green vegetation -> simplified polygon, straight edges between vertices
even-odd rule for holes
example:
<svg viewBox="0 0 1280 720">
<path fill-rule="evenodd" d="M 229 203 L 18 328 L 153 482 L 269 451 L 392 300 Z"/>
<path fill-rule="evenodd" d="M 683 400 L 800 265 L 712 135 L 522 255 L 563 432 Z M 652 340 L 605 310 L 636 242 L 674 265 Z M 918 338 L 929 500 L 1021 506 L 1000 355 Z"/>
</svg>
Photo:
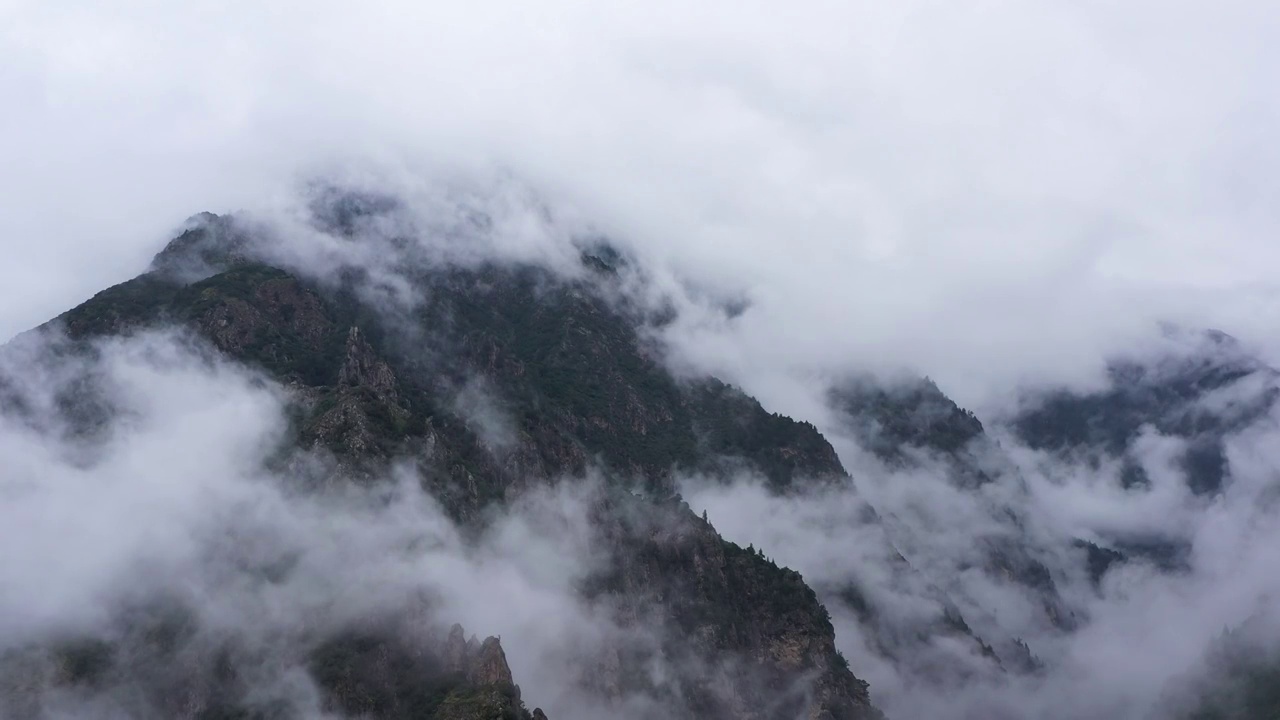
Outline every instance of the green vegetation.
<svg viewBox="0 0 1280 720">
<path fill-rule="evenodd" d="M 347 327 L 337 323 L 334 310 L 315 293 L 282 271 L 264 266 L 242 265 L 187 287 L 175 298 L 172 316 L 194 325 L 213 337 L 215 342 L 244 361 L 259 366 L 275 376 L 299 379 L 308 385 L 324 385 L 334 381 L 343 356 Z"/>
<path fill-rule="evenodd" d="M 499 685 L 470 687 L 453 691 L 439 706 L 434 717 L 438 720 L 529 720 L 530 716 L 521 703 L 513 686 L 503 684 Z"/>
<path fill-rule="evenodd" d="M 161 319 L 182 287 L 153 274 L 145 274 L 100 292 L 91 299 L 62 315 L 59 319 L 73 339 L 119 334 Z"/>
</svg>

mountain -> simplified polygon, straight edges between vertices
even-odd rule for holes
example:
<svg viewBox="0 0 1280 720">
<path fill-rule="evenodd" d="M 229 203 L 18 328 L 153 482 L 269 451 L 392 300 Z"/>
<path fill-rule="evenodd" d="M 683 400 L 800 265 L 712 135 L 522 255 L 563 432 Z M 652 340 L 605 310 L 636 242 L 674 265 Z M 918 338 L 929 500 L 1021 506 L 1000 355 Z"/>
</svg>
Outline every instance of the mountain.
<svg viewBox="0 0 1280 720">
<path fill-rule="evenodd" d="M 1105 385 L 1101 389 L 1083 392 L 1061 389 L 1027 393 L 1009 424 L 1017 438 L 1030 447 L 1059 458 L 1086 462 L 1099 471 L 1105 463 L 1119 466 L 1119 485 L 1133 495 L 1152 493 L 1151 461 L 1143 458 L 1143 440 L 1152 436 L 1177 442 L 1173 465 L 1179 481 L 1192 495 L 1207 502 L 1222 494 L 1231 480 L 1226 446 L 1232 437 L 1270 416 L 1280 399 L 1280 373 L 1250 354 L 1236 339 L 1217 331 L 1194 332 L 1166 326 L 1157 349 L 1130 357 L 1117 357 L 1107 364 Z M 1139 529 L 1125 531 L 1113 528 L 1096 534 L 1095 541 L 1081 539 L 1077 544 L 1087 551 L 1091 575 L 1096 583 L 1116 563 L 1138 558 L 1168 571 L 1185 571 L 1192 548 L 1184 536 Z"/>
<path fill-rule="evenodd" d="M 638 697 L 648 703 L 642 716 L 717 718 L 878 718 L 867 689 L 838 651 L 828 614 L 801 576 L 723 538 L 678 497 L 676 473 L 720 473 L 748 467 L 781 491 L 800 483 L 847 481 L 834 450 L 812 425 L 767 412 L 753 398 L 713 378 L 680 381 L 664 368 L 644 328 L 657 320 L 619 290 L 619 254 L 586 250 L 568 271 L 524 261 L 422 262 L 404 255 L 396 263 L 397 296 L 366 268 L 350 264 L 323 276 L 273 261 L 271 233 L 242 219 L 205 214 L 194 217 L 143 275 L 104 291 L 19 340 L 41 347 L 34 362 L 77 375 L 56 403 L 68 436 L 86 444 L 111 435 L 123 415 L 92 370 L 102 342 L 159 327 L 178 328 L 202 351 L 249 369 L 286 390 L 288 430 L 268 460 L 285 477 L 306 458 L 329 458 L 308 482 L 316 488 L 377 485 L 405 465 L 466 536 L 480 536 L 496 509 L 511 507 L 533 489 L 593 473 L 605 478 L 588 500 L 590 532 L 607 556 L 577 587 L 583 606 L 606 616 L 619 632 L 572 658 L 581 692 L 625 708 Z M 109 633 L 40 637 L 5 656 L 9 712 L 36 717 L 67 695 L 93 699 L 97 688 L 130 686 L 125 712 L 203 718 L 293 717 L 304 710 L 279 698 L 262 699 L 256 673 L 307 677 L 325 712 L 387 718 L 543 717 L 523 704 L 541 689 L 516 687 L 498 639 L 463 641 L 460 627 L 445 633 L 450 620 L 408 611 L 352 620 L 297 642 L 265 666 L 249 644 L 210 637 L 198 612 L 179 598 L 120 611 Z M 313 205 L 313 229 L 348 248 L 361 246 L 360 229 L 397 206 L 375 197 L 336 193 Z M 5 410 L 38 429 L 40 418 L 17 381 L 5 383 Z M 654 675 L 656 665 L 680 669 Z M 404 248 L 405 237 L 383 238 Z"/>
<path fill-rule="evenodd" d="M 16 479 L 0 485 L 7 501 L 28 509 L 45 544 L 68 543 L 68 571 L 23 559 L 28 587 L 0 591 L 0 609 L 24 620 L 0 642 L 0 717 L 377 718 L 872 718 L 957 717 L 1134 717 L 1145 689 L 1117 688 L 1106 642 L 1134 621 L 1133 606 L 1195 593 L 1206 541 L 1218 552 L 1238 503 L 1264 521 L 1275 496 L 1266 479 L 1236 477 L 1232 448 L 1275 412 L 1278 374 L 1221 333 L 1169 332 L 1160 352 L 1114 359 L 1102 390 L 1031 389 L 1012 415 L 978 418 L 926 377 L 847 375 L 830 385 L 823 427 L 779 414 L 722 378 L 673 373 L 662 338 L 679 312 L 637 260 L 597 236 L 564 238 L 533 251 L 499 242 L 528 230 L 462 201 L 419 214 L 394 197 L 319 187 L 303 216 L 266 224 L 246 215 L 195 215 L 138 277 L 108 289 L 0 348 L 0 439 Z M 1218 717 L 1242 697 L 1251 719 L 1271 708 L 1274 657 L 1265 646 L 1255 655 L 1211 654 L 1205 676 L 1174 683 L 1177 708 L 1163 716 Z M 743 303 L 713 303 L 728 321 L 744 313 Z M 65 504 L 39 504 L 46 492 L 61 493 Z"/>
<path fill-rule="evenodd" d="M 913 482 L 912 475 L 941 479 L 956 497 L 964 497 L 985 520 L 985 531 L 968 539 L 973 545 L 973 554 L 959 557 L 948 548 L 944 553 L 914 537 L 922 522 L 890 518 L 898 547 L 906 548 L 911 559 L 935 570 L 929 577 L 935 585 L 941 611 L 930 623 L 934 629 L 922 628 L 918 636 L 932 643 L 940 634 L 965 637 L 1009 670 L 1032 671 L 1039 665 L 1026 644 L 986 617 L 990 611 L 964 588 L 961 578 L 976 571 L 993 583 L 1014 583 L 1029 597 L 1045 627 L 1066 632 L 1075 626 L 1074 612 L 1059 594 L 1052 572 L 1042 559 L 1044 549 L 1026 532 L 1029 521 L 1025 515 L 1026 489 L 1012 464 L 975 414 L 960 407 L 929 378 L 855 376 L 842 380 L 831 388 L 828 399 L 844 431 L 886 467 L 886 475 L 900 477 L 893 482 Z M 949 521 L 934 516 L 932 523 Z"/>
<path fill-rule="evenodd" d="M 842 412 L 844 421 L 852 428 L 864 446 L 884 461 L 899 464 L 907 462 L 910 453 L 923 451 L 964 458 L 972 449 L 970 445 L 984 435 L 983 424 L 973 413 L 960 407 L 927 378 L 883 382 L 871 376 L 847 379 L 831 390 L 831 402 Z M 978 473 L 962 479 L 965 484 L 980 484 L 990 479 L 976 467 L 965 467 Z"/>
<path fill-rule="evenodd" d="M 1012 421 L 1018 436 L 1031 447 L 1058 452 L 1122 458 L 1125 462 L 1122 479 L 1126 486 L 1142 486 L 1150 483 L 1140 461 L 1133 456 L 1133 444 L 1146 429 L 1183 440 L 1187 444 L 1179 459 L 1188 487 L 1199 496 L 1220 492 L 1226 479 L 1225 437 L 1266 415 L 1280 397 L 1280 373 L 1248 354 L 1234 338 L 1215 330 L 1197 334 L 1167 328 L 1165 335 L 1171 345 L 1155 357 L 1117 358 L 1107 365 L 1107 386 L 1099 391 L 1079 393 L 1063 390 L 1032 394 L 1024 400 L 1025 408 Z"/>
</svg>

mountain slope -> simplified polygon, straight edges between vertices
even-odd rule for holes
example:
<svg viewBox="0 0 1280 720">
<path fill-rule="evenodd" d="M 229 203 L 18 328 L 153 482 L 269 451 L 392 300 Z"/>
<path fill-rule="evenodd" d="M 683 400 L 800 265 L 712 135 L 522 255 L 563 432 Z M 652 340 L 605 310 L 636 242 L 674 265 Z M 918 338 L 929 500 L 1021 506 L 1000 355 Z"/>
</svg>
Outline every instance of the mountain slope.
<svg viewBox="0 0 1280 720">
<path fill-rule="evenodd" d="M 914 630 L 914 645 L 934 644 L 943 638 L 966 641 L 971 653 L 994 659 L 1004 671 L 1028 672 L 1040 665 L 1026 644 L 993 618 L 990 608 L 972 594 L 975 573 L 988 585 L 1012 585 L 1027 601 L 1037 632 L 1069 632 L 1078 620 L 1058 591 L 1053 572 L 1044 562 L 1047 552 L 1028 532 L 1030 521 L 1025 514 L 1026 489 L 1012 464 L 973 413 L 960 407 L 929 378 L 856 376 L 842 379 L 827 394 L 840 428 L 884 468 L 879 474 L 889 483 L 909 487 L 888 489 L 891 495 L 909 493 L 904 511 L 944 503 L 926 517 L 887 517 L 894 542 L 915 562 L 932 569 L 930 580 L 938 611 Z M 935 533 L 948 537 L 957 532 L 970 533 L 967 552 L 959 553 L 947 543 L 938 544 L 931 539 Z M 883 503 L 887 511 L 903 504 L 901 499 Z M 876 614 L 870 606 L 859 615 Z"/>
</svg>

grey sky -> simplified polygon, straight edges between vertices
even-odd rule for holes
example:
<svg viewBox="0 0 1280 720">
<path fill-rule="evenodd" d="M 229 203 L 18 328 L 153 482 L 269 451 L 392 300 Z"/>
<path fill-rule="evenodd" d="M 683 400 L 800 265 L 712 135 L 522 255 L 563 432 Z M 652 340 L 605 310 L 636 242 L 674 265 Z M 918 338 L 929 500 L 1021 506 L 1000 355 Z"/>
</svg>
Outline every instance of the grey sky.
<svg viewBox="0 0 1280 720">
<path fill-rule="evenodd" d="M 688 358 L 731 370 L 774 404 L 794 402 L 783 378 L 833 372 L 852 364 L 910 364 L 934 376 L 962 401 L 980 406 L 1009 383 L 1022 378 L 1088 379 L 1101 351 L 1130 341 L 1154 316 L 1217 325 L 1277 352 L 1271 333 L 1277 305 L 1277 103 L 1271 88 L 1280 56 L 1270 45 L 1280 27 L 1280 9 L 1268 2 L 807 2 L 786 6 L 762 2 L 526 3 L 292 2 L 0 2 L 0 149 L 1 335 L 12 335 L 139 271 L 172 229 L 193 212 L 270 205 L 299 176 L 359 161 L 404 169 L 507 169 L 688 277 L 744 291 L 757 302 L 735 325 L 683 348 Z"/>
<path fill-rule="evenodd" d="M 907 365 L 931 375 L 958 401 L 981 411 L 1022 380 L 1089 381 L 1105 352 L 1144 341 L 1158 317 L 1221 327 L 1279 361 L 1280 151 L 1277 147 L 1280 5 L 1262 1 L 774 2 L 389 2 L 117 2 L 0 0 L 0 339 L 25 329 L 138 272 L 184 218 L 199 211 L 287 207 L 296 179 L 313 174 L 366 172 L 383 177 L 511 172 L 574 218 L 586 218 L 647 257 L 663 276 L 685 278 L 754 303 L 732 323 L 692 312 L 670 332 L 676 360 L 740 381 L 770 407 L 825 426 L 820 380 L 853 368 Z M 1275 521 L 1252 515 L 1274 464 L 1270 436 L 1235 440 L 1232 461 L 1246 480 L 1206 511 L 1180 493 L 1137 501 L 1107 496 L 1081 478 L 1032 477 L 1032 499 L 1070 530 L 1145 521 L 1184 525 L 1197 541 L 1196 574 L 1174 581 L 1126 576 L 1095 606 L 1097 625 L 1062 650 L 1070 660 L 1124 652 L 1198 616 L 1185 648 L 1155 643 L 1148 656 L 1167 659 L 1144 689 L 1154 692 L 1250 600 L 1273 591 Z M 136 458 L 169 457 L 185 435 L 208 429 L 171 422 L 213 392 L 219 458 L 254 455 L 242 417 L 262 418 L 275 399 L 243 386 L 226 401 L 191 371 L 142 393 L 154 420 L 102 470 L 173 516 L 174 537 L 200 499 L 135 470 Z M 4 568 L 4 577 L 93 584 L 92 575 L 38 573 L 92 545 L 105 575 L 133 558 L 138 538 L 98 530 L 75 495 L 38 495 L 20 512 L 49 553 L 42 562 Z M 0 449 L 32 478 L 88 479 L 28 438 L 10 432 Z M 728 518 L 786 517 L 766 499 L 737 490 L 707 504 L 728 535 L 744 541 Z M 775 554 L 798 567 L 815 556 L 806 524 L 778 522 Z M 464 592 L 453 600 L 471 627 L 503 619 Z M 215 462 L 180 487 L 240 493 L 209 473 L 229 471 Z M 556 608 L 563 577 L 529 581 Z M 886 515 L 921 494 L 905 492 L 884 498 Z M 521 616 L 502 628 L 509 634 L 542 632 Z M 538 656 L 513 652 L 517 670 L 537 667 Z M 105 519 L 128 517 L 129 506 L 107 504 Z M 62 518 L 82 533 L 63 544 Z M 1147 437 L 1155 461 L 1165 446 Z M 52 608 L 63 619 L 81 608 Z"/>
</svg>

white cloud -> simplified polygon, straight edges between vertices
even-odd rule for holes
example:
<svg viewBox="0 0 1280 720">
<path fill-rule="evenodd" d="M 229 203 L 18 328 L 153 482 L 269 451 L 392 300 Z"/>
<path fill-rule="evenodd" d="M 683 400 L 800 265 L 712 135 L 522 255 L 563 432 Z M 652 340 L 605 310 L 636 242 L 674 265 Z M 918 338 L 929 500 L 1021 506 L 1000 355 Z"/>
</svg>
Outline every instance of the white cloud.
<svg viewBox="0 0 1280 720">
<path fill-rule="evenodd" d="M 762 547 L 768 556 L 801 572 L 831 610 L 839 644 L 856 672 L 870 680 L 874 700 L 892 717 L 1083 719 L 1173 717 L 1169 704 L 1195 697 L 1188 683 L 1203 671 L 1207 651 L 1226 629 L 1249 625 L 1250 640 L 1268 648 L 1276 642 L 1276 544 L 1280 531 L 1275 515 L 1280 485 L 1275 451 L 1280 418 L 1273 413 L 1226 437 L 1230 476 L 1223 493 L 1209 498 L 1192 495 L 1178 461 L 1184 442 L 1148 431 L 1133 443 L 1151 482 L 1150 490 L 1123 490 L 1114 463 L 1067 459 L 1023 448 L 998 426 L 994 431 L 1008 453 L 1008 473 L 978 490 L 962 491 L 949 484 L 946 469 L 929 457 L 909 469 L 885 468 L 836 431 L 829 435 L 856 479 L 848 489 L 780 498 L 751 480 L 687 484 L 684 495 L 729 539 Z M 999 648 L 1002 639 L 1019 636 L 1045 665 L 1043 672 L 1023 676 L 984 672 L 971 647 L 937 638 L 923 644 L 910 635 L 941 612 L 936 589 L 944 591 L 979 637 Z M 1065 607 L 1076 613 L 1078 627 L 1067 633 L 1046 625 L 1039 606 L 1040 598 L 1024 586 L 981 571 L 985 538 L 1007 537 L 1047 565 Z M 1086 573 L 1084 551 L 1070 548 L 1074 538 L 1172 538 L 1189 544 L 1185 569 L 1161 571 L 1131 551 L 1129 562 L 1111 567 L 1096 590 Z M 837 596 L 848 583 L 860 587 L 875 608 L 897 662 L 890 662 L 876 649 L 871 631 Z M 941 662 L 953 672 L 967 666 L 973 674 L 958 682 L 922 673 L 931 662 Z M 911 573 L 891 562 L 887 539 L 913 564 Z M 864 509 L 873 505 L 880 519 L 869 523 Z"/>
<path fill-rule="evenodd" d="M 1279 59 L 1267 41 L 1278 25 L 1272 4 L 1240 0 L 1211 8 L 1193 3 L 803 3 L 782 13 L 766 3 L 590 3 L 562 0 L 530 6 L 504 2 L 451 6 L 409 3 L 159 3 L 137 0 L 122 4 L 9 2 L 0 41 L 4 97 L 1 236 L 7 246 L 3 333 L 13 333 L 140 269 L 171 228 L 192 212 L 271 204 L 297 174 L 369 160 L 417 169 L 505 167 L 688 275 L 745 288 L 757 301 L 722 344 L 692 343 L 689 355 L 733 370 L 781 409 L 790 397 L 784 375 L 883 362 L 917 365 L 973 405 L 1015 378 L 1088 378 L 1101 349 L 1122 344 L 1155 315 L 1211 323 L 1268 342 L 1258 309 L 1273 307 L 1275 250 L 1275 101 L 1268 89 Z"/>
<path fill-rule="evenodd" d="M 0 543 L 14 550 L 0 558 L 0 660 L 35 643 L 76 636 L 113 637 L 122 612 L 132 604 L 173 597 L 195 614 L 198 642 L 242 644 L 249 654 L 242 675 L 262 693 L 289 692 L 303 713 L 319 694 L 302 672 L 307 652 L 328 629 L 345 629 L 385 618 L 444 627 L 459 621 L 469 633 L 498 636 L 526 700 L 562 718 L 598 717 L 603 700 L 580 684 L 591 666 L 583 663 L 606 648 L 651 640 L 659 630 L 655 624 L 620 625 L 608 600 L 589 601 L 578 593 L 582 581 L 609 559 L 588 518 L 598 488 L 589 479 L 533 489 L 491 516 L 470 540 L 423 490 L 415 473 L 404 467 L 369 485 L 312 482 L 308 468 L 326 472 L 320 459 L 301 457 L 284 476 L 265 470 L 263 464 L 283 437 L 287 391 L 238 366 L 211 359 L 208 350 L 171 333 L 150 333 L 102 343 L 99 360 L 71 359 L 64 369 L 66 380 L 90 371 L 117 414 L 91 457 L 80 452 L 84 439 L 61 439 L 47 428 L 75 420 L 49 404 L 30 403 L 31 413 L 0 413 Z M 0 374 L 37 395 L 67 388 L 47 378 L 31 383 L 34 368 L 19 359 Z M 101 717 L 115 697 L 100 689 L 68 717 Z M 7 711 L 11 687 L 0 698 L 0 713 Z M 123 715 L 140 713 L 137 705 L 125 705 Z M 621 700 L 639 703 L 647 699 L 640 693 Z M 270 657 L 280 666 L 259 667 Z M 33 420 L 46 430 L 32 432 Z"/>
</svg>

